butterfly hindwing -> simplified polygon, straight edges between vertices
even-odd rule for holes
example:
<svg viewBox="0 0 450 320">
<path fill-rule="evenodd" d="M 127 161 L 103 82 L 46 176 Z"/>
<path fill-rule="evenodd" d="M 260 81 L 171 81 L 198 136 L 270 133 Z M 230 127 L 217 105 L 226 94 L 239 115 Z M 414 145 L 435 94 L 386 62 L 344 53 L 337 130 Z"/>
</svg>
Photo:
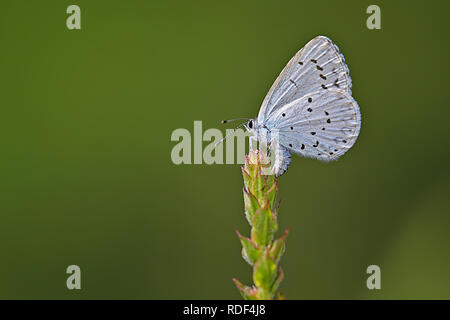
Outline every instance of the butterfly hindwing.
<svg viewBox="0 0 450 320">
<path fill-rule="evenodd" d="M 358 105 L 348 92 L 330 89 L 325 91 L 320 90 L 306 95 L 289 103 L 278 109 L 268 119 L 273 137 L 276 131 L 279 135 L 278 139 L 280 144 L 285 147 L 291 152 L 307 157 L 316 158 L 327 161 L 336 159 L 346 152 L 354 143 L 359 133 L 361 120 Z"/>
</svg>

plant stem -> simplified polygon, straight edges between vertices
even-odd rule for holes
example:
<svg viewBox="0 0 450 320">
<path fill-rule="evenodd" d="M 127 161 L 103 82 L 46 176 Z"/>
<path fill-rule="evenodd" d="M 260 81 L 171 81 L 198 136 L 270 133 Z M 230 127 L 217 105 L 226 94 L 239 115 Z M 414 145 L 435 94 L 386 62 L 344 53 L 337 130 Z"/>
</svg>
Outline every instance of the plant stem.
<svg viewBox="0 0 450 320">
<path fill-rule="evenodd" d="M 237 231 L 236 231 L 242 245 L 242 256 L 253 268 L 253 279 L 254 285 L 250 287 L 242 284 L 237 279 L 233 279 L 236 286 L 245 299 L 260 300 L 282 299 L 283 297 L 279 291 L 279 285 L 283 278 L 283 273 L 280 265 L 280 261 L 285 249 L 285 243 L 288 231 L 274 241 L 274 236 L 278 228 L 277 217 L 277 210 L 279 205 L 274 206 L 277 192 L 277 182 L 274 175 L 262 175 L 263 168 L 269 168 L 270 164 L 268 158 L 263 152 L 256 150 L 251 150 L 247 156 L 245 165 L 241 167 L 244 181 L 243 196 L 244 194 L 245 215 L 251 227 L 250 238 L 243 236 Z"/>
</svg>

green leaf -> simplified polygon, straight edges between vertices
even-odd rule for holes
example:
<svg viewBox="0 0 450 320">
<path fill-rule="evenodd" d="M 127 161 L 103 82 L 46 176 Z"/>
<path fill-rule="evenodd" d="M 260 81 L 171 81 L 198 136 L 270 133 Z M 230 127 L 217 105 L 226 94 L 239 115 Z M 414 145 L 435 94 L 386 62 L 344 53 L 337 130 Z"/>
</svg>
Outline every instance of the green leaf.
<svg viewBox="0 0 450 320">
<path fill-rule="evenodd" d="M 266 183 L 269 187 L 273 186 L 274 183 L 276 183 L 275 175 L 268 175 L 264 176 L 266 177 Z"/>
<path fill-rule="evenodd" d="M 255 196 L 251 193 L 246 191 L 245 186 L 243 189 L 245 211 L 246 217 L 251 227 L 253 219 L 253 218 L 256 212 L 259 208 L 260 206 L 258 201 Z"/>
<path fill-rule="evenodd" d="M 256 153 L 250 153 L 250 154 L 246 156 L 246 160 L 245 167 L 249 175 L 253 179 L 256 177 L 259 167 L 258 163 L 259 161 L 258 157 Z"/>
<path fill-rule="evenodd" d="M 241 235 L 237 230 L 236 232 L 241 242 L 243 248 L 242 251 L 242 255 L 245 261 L 247 261 L 252 267 L 259 258 L 260 256 L 261 255 L 257 245 L 250 239 Z"/>
<path fill-rule="evenodd" d="M 285 241 L 288 234 L 288 228 L 282 236 L 281 236 L 276 240 L 275 240 L 270 249 L 270 255 L 273 261 L 278 265 L 283 254 L 285 250 Z"/>
<path fill-rule="evenodd" d="M 257 298 L 257 290 L 254 290 L 256 289 L 244 285 L 236 279 L 234 278 L 232 279 L 243 298 L 247 300 L 256 300 Z"/>
<path fill-rule="evenodd" d="M 244 167 L 241 167 L 244 183 L 246 189 L 249 190 L 249 189 L 252 185 L 252 180 L 249 174 L 245 169 Z"/>
<path fill-rule="evenodd" d="M 261 174 L 261 170 L 259 169 L 253 180 L 253 184 L 251 188 L 252 192 L 259 201 L 261 206 L 264 204 L 265 183 L 265 177 Z"/>
<path fill-rule="evenodd" d="M 251 233 L 251 238 L 258 246 L 263 247 L 267 246 L 272 240 L 273 236 L 277 229 L 277 223 L 272 211 L 267 201 L 265 206 L 257 210 L 254 216 L 253 223 L 253 227 Z"/>
<path fill-rule="evenodd" d="M 271 291 L 274 297 L 276 294 L 280 284 L 284 277 L 284 274 L 281 268 L 278 268 L 278 275 L 272 286 Z M 280 294 L 279 291 L 278 294 Z"/>
<path fill-rule="evenodd" d="M 265 199 L 269 201 L 270 207 L 273 207 L 274 205 L 275 200 L 277 192 L 277 184 L 275 181 L 273 184 L 268 190 L 264 196 Z"/>
<path fill-rule="evenodd" d="M 277 265 L 274 263 L 270 257 L 268 250 L 265 250 L 257 262 L 255 263 L 253 273 L 253 280 L 256 286 L 266 292 L 270 292 L 278 273 L 277 269 Z"/>
</svg>

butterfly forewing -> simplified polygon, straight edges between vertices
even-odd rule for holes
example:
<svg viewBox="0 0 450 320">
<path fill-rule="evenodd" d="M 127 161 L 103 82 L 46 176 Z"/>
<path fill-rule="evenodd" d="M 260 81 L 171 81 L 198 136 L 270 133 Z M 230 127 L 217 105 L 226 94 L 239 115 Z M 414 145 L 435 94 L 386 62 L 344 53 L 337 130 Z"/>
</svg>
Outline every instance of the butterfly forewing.
<svg viewBox="0 0 450 320">
<path fill-rule="evenodd" d="M 258 117 L 259 123 L 264 123 L 266 120 L 274 111 L 292 101 L 302 97 L 307 94 L 320 90 L 337 89 L 351 93 L 351 81 L 344 57 L 340 53 L 338 48 L 329 38 L 322 36 L 318 36 L 305 45 L 289 62 L 278 77 L 266 96 L 261 107 Z"/>
</svg>

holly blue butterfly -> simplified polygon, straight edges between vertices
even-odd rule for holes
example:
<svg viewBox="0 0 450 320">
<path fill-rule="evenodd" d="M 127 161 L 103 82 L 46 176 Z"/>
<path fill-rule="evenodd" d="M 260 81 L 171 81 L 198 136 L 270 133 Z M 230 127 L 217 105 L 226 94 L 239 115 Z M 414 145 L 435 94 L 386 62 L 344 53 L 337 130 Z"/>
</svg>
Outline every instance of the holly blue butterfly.
<svg viewBox="0 0 450 320">
<path fill-rule="evenodd" d="M 276 139 L 277 147 L 275 153 L 275 160 L 272 164 L 272 171 L 277 177 L 283 174 L 289 167 L 292 153 L 302 156 L 327 161 L 336 160 L 348 150 L 355 142 L 360 131 L 361 117 L 358 104 L 351 96 L 352 83 L 344 57 L 340 52 L 338 47 L 328 38 L 324 36 L 318 36 L 306 44 L 289 62 L 282 71 L 266 95 L 256 119 L 251 119 L 244 124 L 245 128 L 253 134 L 253 138 L 260 141 L 264 139 L 268 144 L 272 144 Z"/>
</svg>

